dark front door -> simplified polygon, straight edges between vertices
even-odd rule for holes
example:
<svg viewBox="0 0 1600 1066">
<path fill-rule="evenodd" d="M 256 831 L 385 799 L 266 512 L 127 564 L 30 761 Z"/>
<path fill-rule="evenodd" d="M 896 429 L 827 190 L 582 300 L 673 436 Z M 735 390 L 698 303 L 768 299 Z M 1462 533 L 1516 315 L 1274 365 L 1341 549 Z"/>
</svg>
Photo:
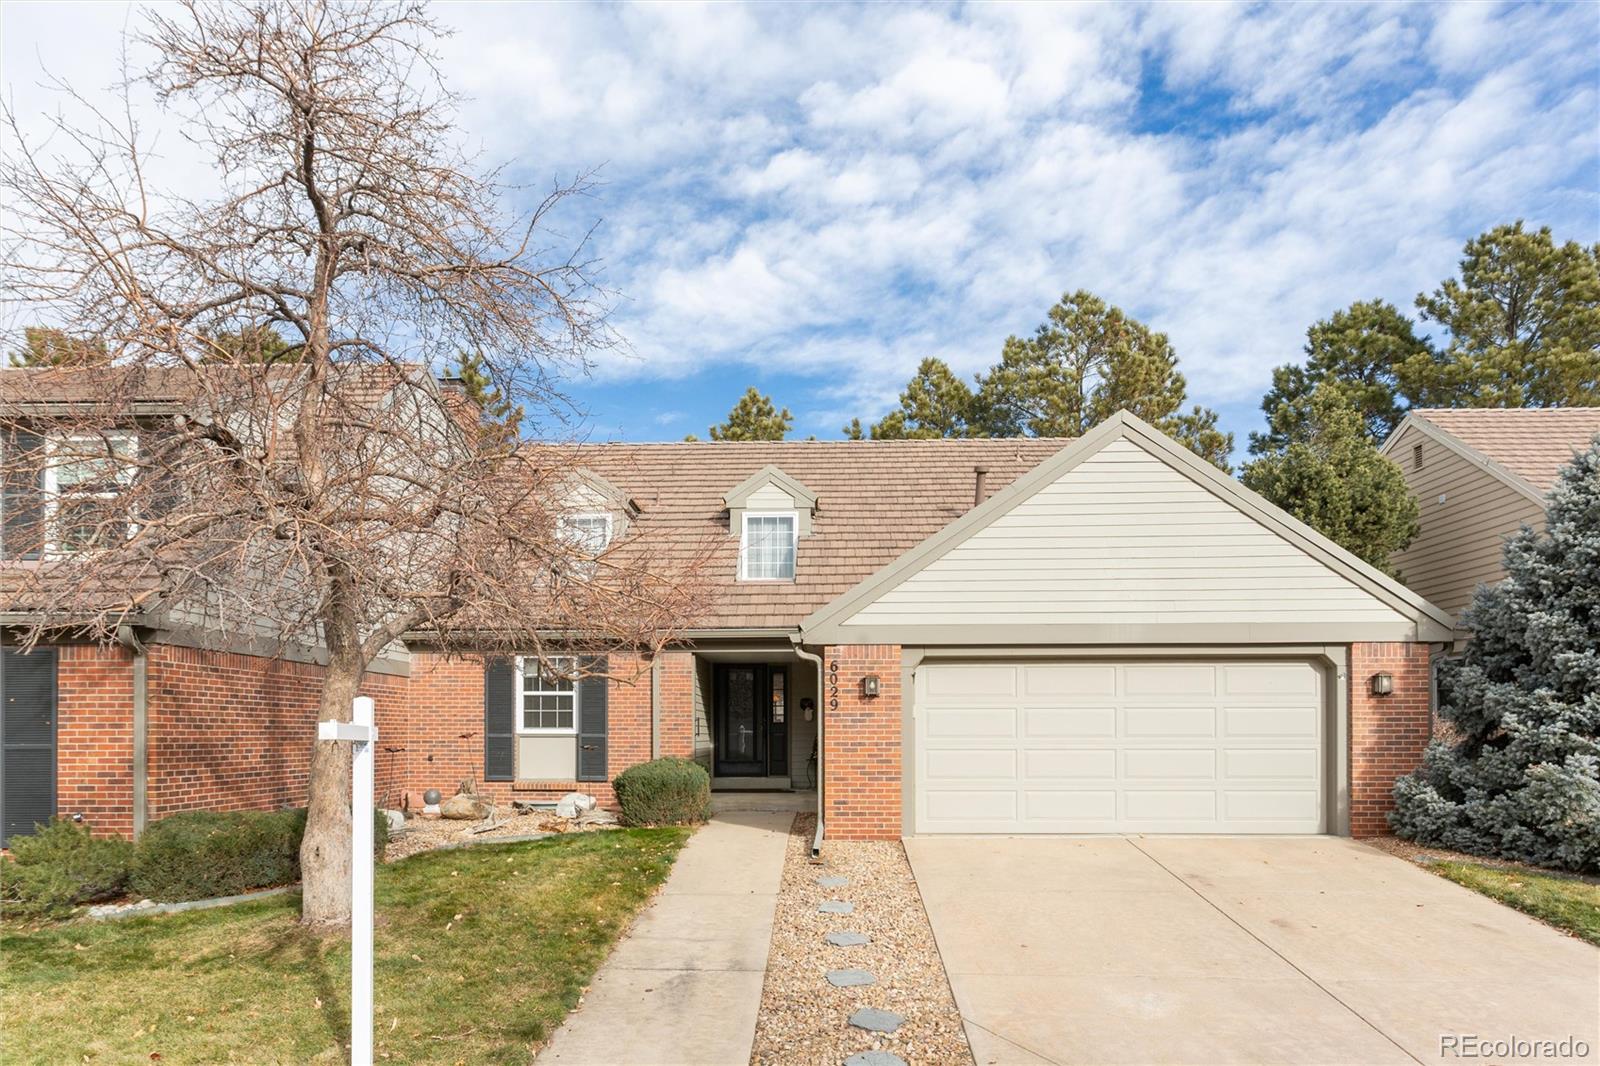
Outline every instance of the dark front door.
<svg viewBox="0 0 1600 1066">
<path fill-rule="evenodd" d="M 718 664 L 715 668 L 714 703 L 715 774 L 720 777 L 749 777 L 782 776 L 787 774 L 787 673 L 784 667 L 764 664 Z"/>
<path fill-rule="evenodd" d="M 36 824 L 48 823 L 56 810 L 56 689 L 57 657 L 55 647 L 38 647 L 26 654 L 13 647 L 0 648 L 0 846 L 5 846 L 12 836 L 31 834 Z"/>
</svg>

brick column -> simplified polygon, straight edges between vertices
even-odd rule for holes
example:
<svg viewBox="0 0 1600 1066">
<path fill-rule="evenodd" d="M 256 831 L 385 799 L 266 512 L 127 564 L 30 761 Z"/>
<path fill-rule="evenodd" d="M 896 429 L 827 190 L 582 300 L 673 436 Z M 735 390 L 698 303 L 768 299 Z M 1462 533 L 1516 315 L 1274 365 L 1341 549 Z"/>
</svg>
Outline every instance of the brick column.
<svg viewBox="0 0 1600 1066">
<path fill-rule="evenodd" d="M 1390 833 L 1387 816 L 1393 808 L 1393 782 L 1417 767 L 1430 736 L 1431 712 L 1430 648 L 1425 643 L 1352 643 L 1350 678 L 1350 795 L 1351 835 L 1358 838 Z M 1384 697 L 1372 695 L 1370 678 L 1379 672 L 1393 675 L 1393 693 Z"/>
<path fill-rule="evenodd" d="M 64 817 L 82 814 L 96 836 L 132 836 L 133 756 L 133 694 L 131 653 L 118 645 L 75 644 L 58 646 L 57 675 L 57 813 Z"/>
<path fill-rule="evenodd" d="M 834 839 L 898 839 L 901 835 L 901 648 L 897 645 L 845 645 L 824 648 L 824 746 L 822 764 L 824 782 L 826 835 Z M 862 695 L 862 678 L 873 673 L 879 678 L 879 696 L 868 698 Z"/>
<path fill-rule="evenodd" d="M 684 650 L 668 650 L 660 655 L 660 755 L 692 759 L 694 755 L 694 718 L 695 658 L 692 652 Z"/>
</svg>

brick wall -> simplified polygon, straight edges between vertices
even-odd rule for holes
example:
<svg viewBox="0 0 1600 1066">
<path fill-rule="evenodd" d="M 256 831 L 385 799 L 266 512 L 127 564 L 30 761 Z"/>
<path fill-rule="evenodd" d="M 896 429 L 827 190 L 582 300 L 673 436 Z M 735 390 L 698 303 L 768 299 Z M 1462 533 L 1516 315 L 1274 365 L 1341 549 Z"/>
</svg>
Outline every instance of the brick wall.
<svg viewBox="0 0 1600 1066">
<path fill-rule="evenodd" d="M 319 665 L 155 644 L 148 652 L 148 799 L 151 820 L 185 810 L 260 810 L 304 805 L 324 670 Z M 369 673 L 360 691 L 376 700 L 379 723 L 396 715 L 405 702 L 406 678 Z M 394 803 L 394 760 L 383 753 L 382 725 L 377 763 L 377 802 Z"/>
<path fill-rule="evenodd" d="M 847 645 L 825 647 L 823 708 L 824 728 L 822 771 L 824 779 L 826 836 L 836 839 L 898 839 L 901 834 L 901 717 L 902 709 L 900 647 L 896 645 Z M 875 673 L 880 679 L 880 695 L 871 699 L 861 696 L 862 677 Z"/>
<path fill-rule="evenodd" d="M 133 695 L 131 652 L 121 647 L 86 644 L 58 646 L 57 813 L 65 817 L 81 813 L 96 834 L 131 836 L 133 828 Z"/>
<path fill-rule="evenodd" d="M 404 747 L 394 772 L 413 809 L 420 807 L 422 793 L 430 787 L 451 795 L 463 779 L 474 778 L 483 792 L 502 804 L 514 799 L 548 801 L 574 790 L 596 795 L 602 805 L 614 806 L 615 798 L 609 782 L 579 782 L 574 779 L 485 783 L 483 752 L 483 664 L 480 659 L 451 657 L 429 652 L 412 654 L 412 671 L 405 712 L 387 725 L 380 720 L 383 745 Z M 651 756 L 651 680 L 647 661 L 638 656 L 612 655 L 609 668 L 613 676 L 608 695 L 608 779 Z M 692 680 L 692 656 L 686 652 L 669 654 L 673 662 L 663 661 L 662 753 L 675 755 L 672 745 L 681 744 L 684 754 L 692 731 L 691 690 L 676 679 L 683 670 Z"/>
<path fill-rule="evenodd" d="M 697 681 L 694 655 L 689 651 L 674 650 L 664 652 L 660 659 L 660 684 L 662 705 L 660 747 L 661 755 L 688 758 L 694 757 L 694 692 Z"/>
<path fill-rule="evenodd" d="M 1417 767 L 1431 731 L 1430 651 L 1428 645 L 1411 643 L 1359 643 L 1351 645 L 1350 695 L 1350 754 L 1351 834 L 1357 838 L 1390 833 L 1386 815 L 1393 809 L 1393 782 Z M 1390 673 L 1394 679 L 1394 692 L 1387 696 L 1371 695 L 1370 677 L 1378 673 Z"/>
</svg>

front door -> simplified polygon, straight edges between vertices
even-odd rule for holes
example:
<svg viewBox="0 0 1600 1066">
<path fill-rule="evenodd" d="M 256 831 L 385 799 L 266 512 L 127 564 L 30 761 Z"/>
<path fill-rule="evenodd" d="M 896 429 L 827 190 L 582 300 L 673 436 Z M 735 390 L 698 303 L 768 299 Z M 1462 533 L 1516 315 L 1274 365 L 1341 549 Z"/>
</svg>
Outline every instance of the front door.
<svg viewBox="0 0 1600 1066">
<path fill-rule="evenodd" d="M 788 674 L 785 666 L 761 664 L 718 664 L 715 668 L 714 701 L 715 775 L 721 777 L 781 777 L 788 774 L 787 747 Z"/>
</svg>

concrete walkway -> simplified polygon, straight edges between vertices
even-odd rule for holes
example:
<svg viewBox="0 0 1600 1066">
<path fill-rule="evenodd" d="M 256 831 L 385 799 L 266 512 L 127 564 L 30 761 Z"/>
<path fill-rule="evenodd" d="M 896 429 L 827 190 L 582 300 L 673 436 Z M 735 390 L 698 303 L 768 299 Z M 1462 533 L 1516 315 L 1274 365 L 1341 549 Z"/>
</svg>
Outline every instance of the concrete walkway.
<svg viewBox="0 0 1600 1066">
<path fill-rule="evenodd" d="M 1600 1056 L 1596 998 L 1600 991 L 1600 951 L 1473 892 L 1358 842 L 1330 837 L 1060 837 L 917 837 L 905 843 L 978 1064 L 1461 1063 L 1475 1058 L 1463 1049 L 1466 1038 L 1582 1043 L 1567 1059 L 1545 1054 L 1542 1061 L 1595 1063 Z M 1484 1050 L 1476 1061 L 1515 1062 L 1527 1055 Z"/>
<path fill-rule="evenodd" d="M 792 812 L 730 812 L 716 815 L 682 850 L 660 895 L 639 917 L 597 974 L 583 1002 L 535 1060 L 540 1064 L 592 1064 L 596 1066 L 746 1065 L 750 1058 Z"/>
</svg>

